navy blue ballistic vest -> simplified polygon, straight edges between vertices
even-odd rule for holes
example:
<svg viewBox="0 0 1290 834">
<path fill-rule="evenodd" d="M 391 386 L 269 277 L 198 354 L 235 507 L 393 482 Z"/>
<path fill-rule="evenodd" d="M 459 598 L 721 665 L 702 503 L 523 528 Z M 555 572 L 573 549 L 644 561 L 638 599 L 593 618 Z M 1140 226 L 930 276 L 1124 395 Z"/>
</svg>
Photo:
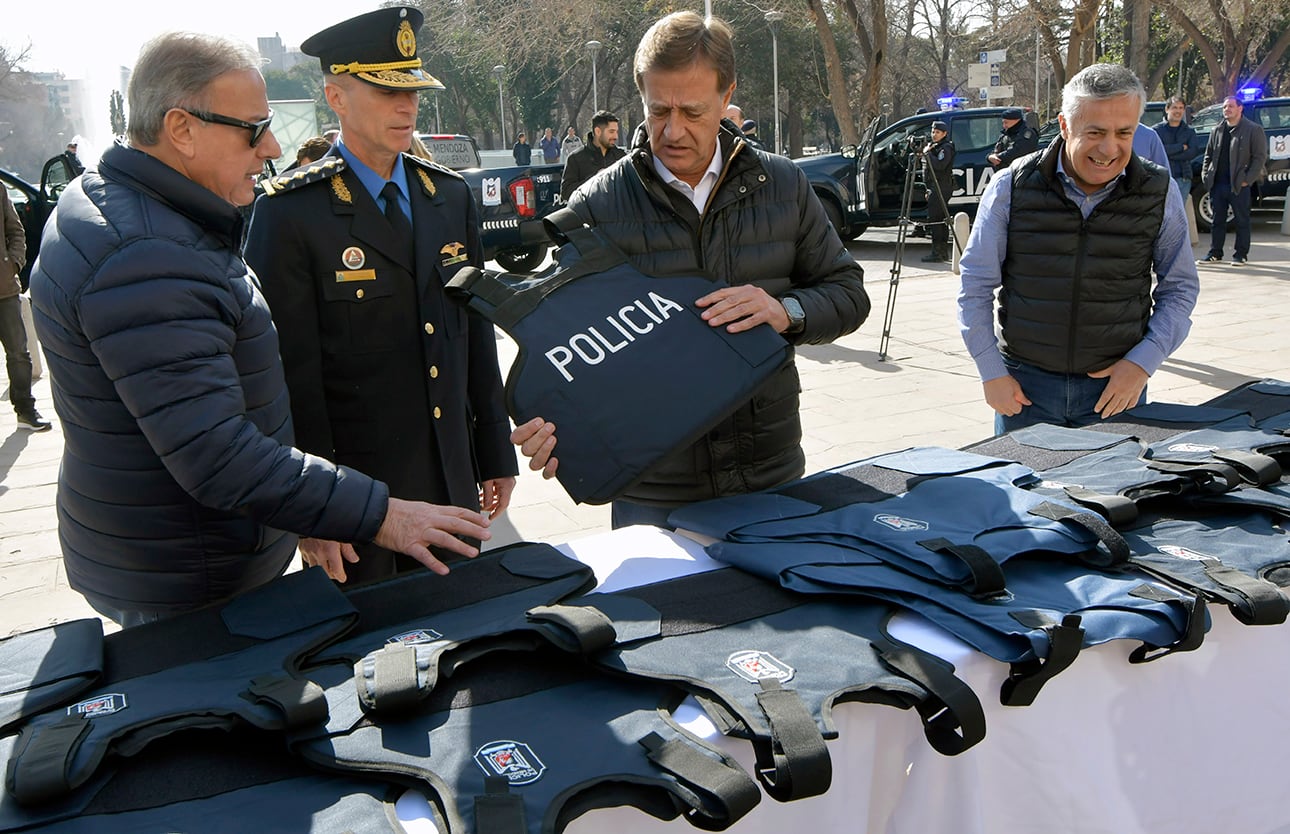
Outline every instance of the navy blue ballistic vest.
<svg viewBox="0 0 1290 834">
<path fill-rule="evenodd" d="M 1183 518 L 1155 516 L 1123 534 L 1134 550 L 1133 564 L 1178 585 L 1204 593 L 1207 597 L 1225 603 L 1238 620 L 1248 625 L 1268 625 L 1283 623 L 1290 612 L 1290 600 L 1281 589 L 1290 584 L 1290 536 L 1274 517 L 1262 512 L 1240 514 L 1208 515 Z"/>
<path fill-rule="evenodd" d="M 1121 638 L 1142 642 L 1130 655 L 1130 662 L 1145 662 L 1175 651 L 1190 651 L 1200 646 L 1210 621 L 1202 599 L 1141 576 L 1107 572 L 1054 560 L 1015 559 L 1008 563 L 1008 590 L 992 597 L 976 598 L 935 583 L 924 582 L 871 556 L 853 550 L 841 558 L 835 545 L 811 543 L 746 543 L 716 542 L 706 549 L 713 558 L 770 579 L 791 590 L 809 594 L 858 594 L 915 611 L 989 656 L 1012 665 L 1000 696 L 1005 705 L 1029 705 L 1046 681 L 1070 665 L 1082 648 Z"/>
<path fill-rule="evenodd" d="M 1147 454 L 1152 460 L 1183 464 L 1206 464 L 1217 460 L 1235 467 L 1246 482 L 1260 486 L 1275 483 L 1281 479 L 1283 472 L 1277 456 L 1290 461 L 1290 437 L 1278 431 L 1256 427 L 1248 415 L 1240 415 L 1202 429 L 1188 431 L 1150 445 Z"/>
<path fill-rule="evenodd" d="M 103 639 L 102 622 L 98 619 L 80 619 L 16 635 L 0 641 L 0 736 L 24 719 L 56 705 L 65 703 L 94 684 L 101 674 L 103 666 Z"/>
<path fill-rule="evenodd" d="M 1263 426 L 1268 417 L 1290 415 L 1290 382 L 1274 379 L 1266 379 L 1244 384 L 1209 401 L 1207 405 L 1232 409 L 1250 414 L 1259 425 Z"/>
<path fill-rule="evenodd" d="M 321 773 L 287 751 L 281 735 L 243 728 L 232 730 L 192 730 L 175 733 L 152 744 L 135 756 L 115 760 L 74 794 L 30 809 L 12 803 L 0 805 L 0 832 L 37 831 L 61 834 L 138 834 L 182 831 L 188 834 L 335 834 L 403 834 L 405 829 L 396 820 L 393 803 L 404 789 L 387 781 L 360 780 L 346 775 Z"/>
<path fill-rule="evenodd" d="M 558 552 L 552 545 L 523 542 L 484 553 L 474 559 L 457 562 L 445 577 L 424 570 L 354 589 L 345 595 L 360 616 L 348 635 L 310 655 L 300 665 L 301 674 L 307 676 L 311 668 L 339 662 L 352 671 L 363 708 L 372 712 L 404 710 L 428 696 L 441 679 L 451 675 L 459 666 L 492 650 L 529 648 L 541 642 L 525 617 L 526 609 L 553 603 L 590 589 L 596 582 L 591 568 Z"/>
<path fill-rule="evenodd" d="M 756 784 L 735 762 L 678 727 L 667 714 L 685 696 L 681 690 L 656 682 L 618 679 L 599 673 L 571 654 L 550 647 L 522 652 L 493 652 L 467 665 L 420 703 L 396 715 L 384 712 L 377 723 L 361 709 L 351 674 L 339 663 L 310 672 L 326 690 L 330 716 L 324 729 L 295 733 L 292 750 L 326 769 L 383 774 L 428 791 L 435 820 L 441 834 L 555 834 L 580 815 L 595 808 L 631 805 L 665 821 L 683 814 L 692 825 L 707 830 L 724 830 L 761 801 Z"/>
<path fill-rule="evenodd" d="M 354 609 L 321 569 L 311 569 L 281 577 L 228 602 L 111 635 L 104 640 L 105 660 L 103 676 L 91 695 L 70 706 L 32 718 L 23 724 L 7 768 L 3 796 L 28 804 L 48 801 L 72 790 L 89 780 L 109 752 L 128 757 L 155 739 L 185 728 L 237 726 L 244 723 L 268 730 L 319 722 L 325 715 L 325 703 L 319 689 L 286 673 L 294 658 L 342 634 L 355 621 Z"/>
<path fill-rule="evenodd" d="M 1060 554 L 1107 566 L 1122 563 L 1128 556 L 1127 546 L 1103 519 L 1082 509 L 1019 487 L 1034 476 L 1028 467 L 960 451 L 925 446 L 868 460 L 867 464 L 923 477 L 904 493 L 879 500 L 826 508 L 804 497 L 813 490 L 822 501 L 839 502 L 849 498 L 840 479 L 815 479 L 809 484 L 789 485 L 768 493 L 723 498 L 682 507 L 672 513 L 668 524 L 732 542 L 825 543 L 835 545 L 835 560 L 844 564 L 852 550 L 880 559 L 923 579 L 956 587 L 977 595 L 994 595 L 1005 588 L 1003 562 L 1026 553 Z M 831 471 L 835 475 L 847 475 L 851 466 Z M 863 488 L 850 497 L 866 498 Z"/>
<path fill-rule="evenodd" d="M 985 737 L 984 716 L 978 699 L 943 660 L 891 638 L 884 627 L 893 610 L 889 606 L 858 601 L 824 601 L 793 594 L 743 571 L 724 569 L 608 594 L 592 594 L 568 604 L 530 611 L 532 618 L 552 625 L 552 640 L 570 650 L 587 652 L 596 664 L 619 673 L 676 683 L 694 695 L 724 734 L 751 739 L 756 754 L 757 776 L 772 798 L 787 801 L 824 793 L 831 784 L 831 762 L 823 740 L 837 738 L 830 711 L 837 702 L 861 701 L 914 709 L 922 719 L 926 737 L 935 749 L 947 755 L 959 754 Z M 611 624 L 613 644 L 597 651 L 599 620 Z"/>
<path fill-rule="evenodd" d="M 725 285 L 702 276 L 652 277 L 640 272 L 596 230 L 567 222 L 577 217 L 569 213 L 561 228 L 570 243 L 560 251 L 560 262 L 536 277 L 493 274 L 466 267 L 447 286 L 448 293 L 508 332 L 519 344 L 519 355 L 506 380 L 507 409 L 518 424 L 540 415 L 557 426 L 560 483 L 575 501 L 599 504 L 618 497 L 668 453 L 691 444 L 741 405 L 793 357 L 788 342 L 767 325 L 734 335 L 704 322 L 694 301 Z"/>
</svg>

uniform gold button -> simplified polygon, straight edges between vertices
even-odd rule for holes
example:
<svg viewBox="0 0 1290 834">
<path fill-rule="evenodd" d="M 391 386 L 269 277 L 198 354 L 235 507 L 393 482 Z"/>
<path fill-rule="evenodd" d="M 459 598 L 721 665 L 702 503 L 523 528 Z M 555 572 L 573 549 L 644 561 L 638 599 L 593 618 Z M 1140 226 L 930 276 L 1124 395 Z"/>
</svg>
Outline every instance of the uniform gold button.
<svg viewBox="0 0 1290 834">
<path fill-rule="evenodd" d="M 361 299 L 364 297 L 364 290 L 360 288 L 356 290 L 356 298 Z"/>
<path fill-rule="evenodd" d="M 438 377 L 439 373 L 437 366 L 431 366 L 429 370 L 429 376 L 433 379 Z"/>
<path fill-rule="evenodd" d="M 433 409 L 433 414 L 436 420 L 437 419 L 441 418 L 441 410 L 438 406 Z"/>
<path fill-rule="evenodd" d="M 427 335 L 433 335 L 435 330 L 432 323 L 427 322 L 424 326 L 424 329 Z"/>
</svg>

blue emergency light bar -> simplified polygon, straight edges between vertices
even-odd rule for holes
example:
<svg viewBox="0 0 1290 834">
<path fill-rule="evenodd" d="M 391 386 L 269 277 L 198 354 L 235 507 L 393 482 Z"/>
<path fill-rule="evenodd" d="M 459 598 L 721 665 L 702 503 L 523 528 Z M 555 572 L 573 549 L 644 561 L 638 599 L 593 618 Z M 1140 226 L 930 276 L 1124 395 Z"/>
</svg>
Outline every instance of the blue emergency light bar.
<svg viewBox="0 0 1290 834">
<path fill-rule="evenodd" d="M 956 109 L 962 109 L 967 102 L 967 98 L 960 96 L 945 96 L 937 98 L 937 102 L 940 110 L 945 111 Z"/>
<path fill-rule="evenodd" d="M 1255 86 L 1248 86 L 1239 89 L 1237 93 L 1238 100 L 1244 103 L 1256 100 L 1260 98 L 1262 93 L 1261 87 Z"/>
</svg>

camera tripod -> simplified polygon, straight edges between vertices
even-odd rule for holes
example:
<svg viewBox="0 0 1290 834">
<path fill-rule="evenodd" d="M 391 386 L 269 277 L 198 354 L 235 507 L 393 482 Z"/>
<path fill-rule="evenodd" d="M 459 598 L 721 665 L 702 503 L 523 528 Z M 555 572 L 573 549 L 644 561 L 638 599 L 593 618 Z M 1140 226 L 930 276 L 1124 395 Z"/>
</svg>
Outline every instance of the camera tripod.
<svg viewBox="0 0 1290 834">
<path fill-rule="evenodd" d="M 903 257 L 909 227 L 912 223 L 911 214 L 912 200 L 915 186 L 919 184 L 917 175 L 923 169 L 922 158 L 924 145 L 911 142 L 908 154 L 898 225 L 897 241 L 890 274 L 886 307 L 878 357 L 880 361 L 887 361 L 896 298 L 903 264 Z M 943 223 L 947 225 L 952 244 L 961 253 L 963 248 L 955 230 L 952 218 L 948 210 L 947 197 L 942 192 L 939 182 L 935 177 L 931 177 L 931 189 L 944 214 Z"/>
</svg>

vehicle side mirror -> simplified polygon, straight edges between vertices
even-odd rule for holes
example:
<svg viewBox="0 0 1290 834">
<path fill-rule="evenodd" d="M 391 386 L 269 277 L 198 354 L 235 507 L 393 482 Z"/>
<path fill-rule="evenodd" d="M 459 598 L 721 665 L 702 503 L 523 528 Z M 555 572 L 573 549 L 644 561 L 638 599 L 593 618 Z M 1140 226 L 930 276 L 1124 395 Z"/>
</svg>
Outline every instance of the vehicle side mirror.
<svg viewBox="0 0 1290 834">
<path fill-rule="evenodd" d="M 857 146 L 849 144 L 843 146 L 840 150 L 841 155 L 848 158 L 855 158 L 857 155 Z"/>
</svg>

